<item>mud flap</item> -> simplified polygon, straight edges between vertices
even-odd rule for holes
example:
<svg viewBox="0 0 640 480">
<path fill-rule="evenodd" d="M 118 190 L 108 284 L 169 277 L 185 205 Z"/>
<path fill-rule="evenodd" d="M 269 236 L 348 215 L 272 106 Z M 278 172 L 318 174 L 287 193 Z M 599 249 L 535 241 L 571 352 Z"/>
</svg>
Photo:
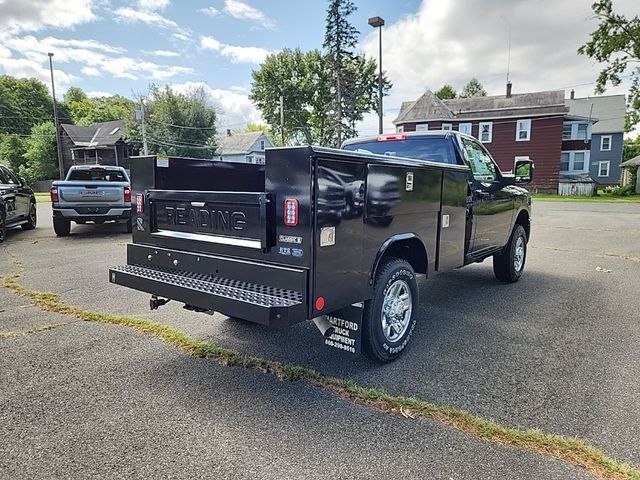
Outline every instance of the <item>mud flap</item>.
<svg viewBox="0 0 640 480">
<path fill-rule="evenodd" d="M 327 314 L 326 318 L 333 328 L 329 336 L 325 336 L 325 345 L 348 353 L 355 357 L 361 356 L 361 337 L 363 310 L 362 304 L 355 304 Z"/>
</svg>

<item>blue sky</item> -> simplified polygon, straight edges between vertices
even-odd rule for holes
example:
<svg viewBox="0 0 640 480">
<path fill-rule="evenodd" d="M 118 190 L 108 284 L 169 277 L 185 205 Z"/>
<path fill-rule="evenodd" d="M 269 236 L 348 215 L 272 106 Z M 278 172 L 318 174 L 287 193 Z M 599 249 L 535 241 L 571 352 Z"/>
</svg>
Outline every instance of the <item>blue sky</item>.
<svg viewBox="0 0 640 480">
<path fill-rule="evenodd" d="M 286 48 L 319 49 L 323 43 L 326 0 L 207 0 L 195 1 L 161 0 L 0 0 L 0 72 L 20 77 L 36 77 L 49 84 L 47 51 L 54 52 L 56 84 L 60 94 L 73 84 L 94 95 L 144 93 L 150 83 L 171 84 L 178 92 L 201 86 L 219 112 L 219 128 L 240 128 L 249 121 L 260 121 L 260 114 L 247 98 L 252 73 L 268 53 Z M 575 89 L 577 96 L 592 95 L 596 76 L 601 66 L 575 52 L 597 26 L 590 9 L 591 0 L 482 0 L 355 0 L 358 10 L 350 20 L 362 32 L 359 50 L 377 59 L 377 34 L 366 22 L 370 16 L 379 15 L 385 18 L 383 64 L 394 86 L 385 103 L 385 130 L 391 130 L 401 102 L 415 99 L 428 88 L 435 89 L 448 82 L 459 90 L 472 77 L 478 77 L 490 94 L 503 94 L 506 77 L 509 37 L 511 42 L 510 79 L 515 93 L 540 90 Z M 628 15 L 637 14 L 636 0 L 615 0 L 615 9 Z M 370 114 L 360 126 L 361 133 L 376 132 L 376 114 Z M 628 81 L 610 90 L 606 93 L 624 93 L 628 88 Z"/>
</svg>

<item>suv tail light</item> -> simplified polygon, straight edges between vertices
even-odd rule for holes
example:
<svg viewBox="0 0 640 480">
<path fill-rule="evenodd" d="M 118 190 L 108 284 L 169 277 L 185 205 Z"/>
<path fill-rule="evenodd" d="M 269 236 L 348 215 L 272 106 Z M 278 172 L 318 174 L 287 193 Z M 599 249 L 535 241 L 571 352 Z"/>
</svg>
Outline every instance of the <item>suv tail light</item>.
<svg viewBox="0 0 640 480">
<path fill-rule="evenodd" d="M 298 201 L 297 199 L 287 198 L 284 203 L 284 224 L 287 226 L 295 226 L 298 224 L 299 214 Z"/>
<path fill-rule="evenodd" d="M 136 213 L 140 214 L 144 213 L 144 197 L 142 193 L 137 193 L 136 196 Z"/>
<path fill-rule="evenodd" d="M 50 189 L 50 198 L 52 203 L 55 203 L 59 201 L 58 191 L 56 186 L 52 186 Z"/>
<path fill-rule="evenodd" d="M 124 202 L 129 203 L 131 202 L 131 191 L 130 187 L 126 186 L 124 188 Z"/>
</svg>

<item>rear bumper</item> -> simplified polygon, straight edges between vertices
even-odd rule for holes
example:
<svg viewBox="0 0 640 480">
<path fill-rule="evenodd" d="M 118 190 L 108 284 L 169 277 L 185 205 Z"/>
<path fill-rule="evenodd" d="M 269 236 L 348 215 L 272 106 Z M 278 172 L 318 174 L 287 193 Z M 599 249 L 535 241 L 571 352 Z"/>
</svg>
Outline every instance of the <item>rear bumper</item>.
<svg viewBox="0 0 640 480">
<path fill-rule="evenodd" d="M 79 211 L 74 208 L 57 208 L 53 207 L 53 216 L 66 218 L 70 220 L 78 219 L 88 221 L 92 221 L 96 219 L 101 220 L 112 220 L 127 219 L 131 217 L 131 207 L 119 207 L 106 209 L 101 206 L 97 212 L 92 212 L 89 207 L 84 207 Z"/>
<path fill-rule="evenodd" d="M 234 259 L 130 244 L 128 248 L 128 265 L 110 268 L 109 275 L 110 282 L 180 302 L 206 310 L 212 310 L 231 316 L 272 327 L 287 326 L 307 319 L 307 298 L 306 294 L 307 270 Z"/>
</svg>

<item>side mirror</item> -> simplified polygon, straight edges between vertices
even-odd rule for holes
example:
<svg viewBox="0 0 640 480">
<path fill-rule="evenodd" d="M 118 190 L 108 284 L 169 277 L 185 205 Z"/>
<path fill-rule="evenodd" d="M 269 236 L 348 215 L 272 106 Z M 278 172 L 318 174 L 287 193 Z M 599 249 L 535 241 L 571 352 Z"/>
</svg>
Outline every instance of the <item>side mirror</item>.
<svg viewBox="0 0 640 480">
<path fill-rule="evenodd" d="M 26 181 L 23 176 L 18 176 L 19 181 L 20 181 L 22 186 L 26 186 L 27 185 Z"/>
<path fill-rule="evenodd" d="M 514 167 L 515 183 L 518 184 L 526 184 L 530 183 L 533 179 L 534 173 L 534 164 L 532 160 L 517 160 Z"/>
</svg>

